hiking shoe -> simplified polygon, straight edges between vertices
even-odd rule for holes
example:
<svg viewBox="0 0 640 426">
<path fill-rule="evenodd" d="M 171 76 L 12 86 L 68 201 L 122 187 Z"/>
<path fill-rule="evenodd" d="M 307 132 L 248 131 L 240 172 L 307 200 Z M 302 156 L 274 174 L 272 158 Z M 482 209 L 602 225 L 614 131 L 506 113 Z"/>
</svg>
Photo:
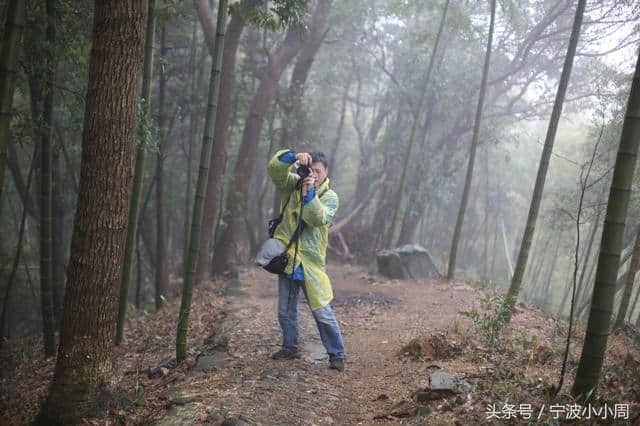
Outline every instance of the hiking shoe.
<svg viewBox="0 0 640 426">
<path fill-rule="evenodd" d="M 279 360 L 296 359 L 300 358 L 299 352 L 297 351 L 292 351 L 284 349 L 282 349 L 277 352 L 273 354 L 272 354 L 271 358 L 275 360 Z"/>
<path fill-rule="evenodd" d="M 334 369 L 339 371 L 343 371 L 345 367 L 345 360 L 342 358 L 335 358 L 330 360 L 330 369 Z"/>
</svg>

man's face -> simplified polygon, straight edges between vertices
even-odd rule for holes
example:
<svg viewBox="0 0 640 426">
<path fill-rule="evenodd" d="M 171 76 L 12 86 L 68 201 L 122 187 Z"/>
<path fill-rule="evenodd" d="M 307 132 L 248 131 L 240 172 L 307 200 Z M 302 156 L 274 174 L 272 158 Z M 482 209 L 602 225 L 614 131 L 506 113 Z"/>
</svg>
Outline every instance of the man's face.
<svg viewBox="0 0 640 426">
<path fill-rule="evenodd" d="M 311 174 L 315 179 L 314 187 L 317 187 L 324 181 L 327 176 L 328 170 L 322 162 L 316 162 L 311 165 Z"/>
</svg>

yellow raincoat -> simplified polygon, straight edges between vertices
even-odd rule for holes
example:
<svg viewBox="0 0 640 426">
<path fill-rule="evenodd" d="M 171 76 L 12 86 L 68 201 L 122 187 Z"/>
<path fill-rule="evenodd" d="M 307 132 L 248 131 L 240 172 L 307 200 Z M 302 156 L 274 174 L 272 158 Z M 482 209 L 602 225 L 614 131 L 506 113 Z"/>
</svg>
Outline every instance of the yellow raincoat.
<svg viewBox="0 0 640 426">
<path fill-rule="evenodd" d="M 325 272 L 326 251 L 328 243 L 328 229 L 339 206 L 339 202 L 337 194 L 329 188 L 328 177 L 316 190 L 316 194 L 312 200 L 304 205 L 302 220 L 306 225 L 300 236 L 295 268 L 301 263 L 303 267 L 306 288 L 311 309 L 316 310 L 324 307 L 334 298 L 329 278 Z M 296 188 L 297 183 L 300 178 L 297 174 L 289 172 L 292 165 L 277 158 L 290 150 L 282 150 L 277 152 L 268 165 L 268 175 L 282 196 L 280 210 L 289 197 L 289 202 L 280 224 L 275 231 L 274 237 L 287 246 L 296 227 L 301 205 L 300 193 Z M 294 270 L 292 264 L 295 247 L 295 242 L 288 251 L 291 261 L 284 272 L 288 275 Z"/>
</svg>

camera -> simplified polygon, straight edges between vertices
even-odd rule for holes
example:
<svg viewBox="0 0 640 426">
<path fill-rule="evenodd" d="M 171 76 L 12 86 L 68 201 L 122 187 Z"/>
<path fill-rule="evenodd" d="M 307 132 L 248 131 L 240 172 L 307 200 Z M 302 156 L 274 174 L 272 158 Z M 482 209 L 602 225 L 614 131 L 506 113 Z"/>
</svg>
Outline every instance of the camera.
<svg viewBox="0 0 640 426">
<path fill-rule="evenodd" d="M 310 175 L 311 174 L 311 170 L 308 166 L 304 165 L 299 165 L 297 169 L 296 168 L 296 173 L 303 179 Z"/>
</svg>

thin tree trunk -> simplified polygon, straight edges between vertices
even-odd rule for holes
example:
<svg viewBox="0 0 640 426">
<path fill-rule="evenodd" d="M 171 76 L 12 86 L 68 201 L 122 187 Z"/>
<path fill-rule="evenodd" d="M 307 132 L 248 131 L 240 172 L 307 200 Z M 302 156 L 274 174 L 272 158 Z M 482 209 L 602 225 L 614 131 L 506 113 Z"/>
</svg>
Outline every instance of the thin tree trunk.
<svg viewBox="0 0 640 426">
<path fill-rule="evenodd" d="M 53 156 L 53 166 L 52 211 L 53 221 L 52 246 L 53 250 L 52 255 L 52 287 L 53 309 L 55 325 L 59 330 L 61 319 L 65 280 L 65 256 L 64 225 L 65 215 L 62 196 L 64 186 L 60 174 L 60 149 L 55 149 Z"/>
<path fill-rule="evenodd" d="M 419 101 L 414 114 L 407 150 L 404 159 L 404 165 L 401 170 L 401 175 L 399 185 L 396 192 L 393 214 L 387 237 L 386 247 L 391 249 L 394 243 L 396 231 L 399 225 L 399 214 L 402 204 L 402 198 L 406 182 L 406 178 L 411 158 L 413 146 L 426 94 L 429 90 L 432 73 L 439 44 L 443 30 L 449 5 L 449 0 L 446 0 L 443 10 L 438 30 L 430 58 L 427 70 L 421 91 L 419 95 Z"/>
<path fill-rule="evenodd" d="M 230 120 L 232 104 L 231 99 L 235 89 L 236 67 L 236 58 L 241 36 L 246 24 L 244 15 L 239 13 L 233 15 L 228 25 L 222 55 L 222 69 L 220 79 L 220 85 L 213 136 L 214 141 L 209 169 L 207 188 L 204 203 L 204 211 L 196 275 L 196 283 L 209 278 L 211 265 L 210 258 L 214 228 L 220 214 L 223 191 L 223 174 L 229 137 Z M 245 14 L 262 2 L 258 0 L 246 0 L 243 4 L 243 11 Z M 213 55 L 213 35 L 208 37 L 211 55 Z M 208 19 L 200 15 L 200 22 Z"/>
<path fill-rule="evenodd" d="M 140 204 L 144 174 L 146 150 L 145 141 L 137 141 L 133 183 L 129 212 L 128 216 L 127 235 L 122 268 L 122 276 L 119 295 L 119 303 L 117 324 L 115 340 L 115 345 L 122 343 L 124 323 L 126 318 L 126 310 L 128 302 L 128 293 L 133 262 L 133 256 L 138 234 L 138 228 L 140 213 Z M 148 6 L 145 39 L 141 98 L 142 112 L 146 120 L 150 120 L 151 94 L 151 84 L 153 64 L 153 50 L 155 30 L 155 0 L 148 0 Z"/>
<path fill-rule="evenodd" d="M 639 55 L 632 84 L 611 184 L 600 249 L 593 294 L 583 349 L 572 391 L 572 395 L 586 395 L 596 387 L 600 374 L 606 349 L 614 301 L 618 268 L 623 244 L 625 224 L 638 148 L 640 140 L 637 136 L 640 131 L 640 55 Z"/>
<path fill-rule="evenodd" d="M 548 298 L 553 276 L 553 273 L 557 264 L 558 257 L 560 245 L 562 239 L 561 235 L 563 234 L 559 233 L 557 239 L 556 245 L 553 253 L 552 260 L 549 270 L 546 277 L 544 287 L 540 295 L 543 301 L 543 305 L 546 305 Z"/>
<path fill-rule="evenodd" d="M 342 97 L 338 124 L 336 129 L 336 133 L 331 149 L 329 156 L 329 165 L 334 166 L 337 158 L 337 154 L 342 138 L 346 113 L 346 107 L 349 90 L 351 86 L 351 82 L 352 78 L 350 74 L 344 87 L 344 91 Z"/>
<path fill-rule="evenodd" d="M 190 62 L 191 88 L 190 86 L 191 105 L 189 111 L 189 130 L 187 138 L 188 147 L 186 159 L 187 163 L 185 206 L 184 219 L 182 260 L 183 264 L 183 278 L 184 276 L 184 264 L 186 260 L 186 254 L 188 250 L 189 242 L 190 215 L 192 202 L 192 170 L 193 148 L 197 133 L 196 124 L 196 120 L 198 116 L 196 84 L 197 80 L 196 76 L 197 50 L 196 44 L 197 40 L 197 29 L 198 23 L 194 22 L 192 34 L 192 42 L 190 56 Z"/>
<path fill-rule="evenodd" d="M 52 151 L 52 137 L 54 90 L 55 72 L 56 64 L 54 52 L 51 51 L 55 43 L 55 0 L 46 0 L 47 21 L 46 40 L 49 47 L 45 54 L 44 102 L 42 115 L 43 123 L 40 127 L 41 152 L 40 159 L 41 165 L 40 188 L 40 281 L 41 311 L 43 326 L 43 337 L 45 357 L 55 356 L 55 334 L 52 291 L 52 276 L 53 272 L 52 261 L 52 167 L 53 160 Z"/>
<path fill-rule="evenodd" d="M 478 101 L 475 118 L 469 158 L 464 187 L 461 201 L 458 212 L 456 223 L 452 240 L 448 265 L 447 279 L 453 279 L 455 272 L 457 252 L 470 190 L 471 186 L 476 153 L 481 125 L 482 114 L 489 70 L 495 22 L 496 0 L 491 0 L 491 15 L 487 47 Z"/>
<path fill-rule="evenodd" d="M 218 9 L 215 44 L 212 54 L 213 60 L 211 71 L 208 100 L 199 171 L 193 208 L 192 212 L 189 253 L 185 267 L 185 275 L 176 338 L 176 358 L 178 363 L 186 360 L 187 350 L 187 338 L 190 308 L 192 299 L 192 290 L 195 279 L 196 267 L 199 252 L 203 215 L 204 199 L 207 190 L 209 167 L 213 142 L 213 130 L 215 126 L 219 92 L 222 58 L 227 17 L 227 0 L 219 0 Z"/>
<path fill-rule="evenodd" d="M 640 265 L 640 226 L 636 234 L 634 247 L 626 279 L 625 286 L 617 318 L 614 324 L 614 328 L 622 328 L 626 315 L 635 279 L 636 274 Z"/>
<path fill-rule="evenodd" d="M 126 234 L 131 188 L 133 143 L 137 113 L 138 74 L 140 70 L 147 4 L 144 0 L 115 1 L 103 0 L 95 4 L 93 39 L 89 70 L 89 79 L 85 107 L 82 152 L 81 178 L 71 248 L 68 283 L 65 295 L 61 336 L 54 376 L 49 393 L 36 421 L 40 424 L 75 424 L 94 410 L 101 388 L 110 382 L 112 377 L 112 344 L 116 322 L 116 306 Z"/>
<path fill-rule="evenodd" d="M 529 250 L 534 233 L 539 209 L 541 202 L 549 163 L 566 92 L 570 77 L 581 28 L 586 0 L 579 0 L 576 11 L 568 47 L 548 129 L 536 179 L 524 234 L 522 239 L 515 271 L 506 298 L 507 314 L 505 319 L 509 321 L 517 299 L 528 258 Z"/>
<path fill-rule="evenodd" d="M 5 325 L 9 326 L 9 320 L 8 316 L 9 310 L 11 293 L 22 251 L 27 212 L 26 206 L 23 205 L 22 213 L 19 227 L 17 248 L 13 264 L 6 286 L 2 309 L 2 313 L 0 317 L 0 349 L 4 341 L 2 334 L 4 333 Z M 34 151 L 27 179 L 27 191 L 30 186 L 35 165 L 37 158 L 37 147 L 34 147 Z M 9 331 L 6 336 L 10 336 Z"/>
<path fill-rule="evenodd" d="M 141 306 L 141 302 L 142 282 L 143 278 L 142 273 L 142 261 L 140 245 L 140 230 L 138 230 L 136 237 L 135 249 L 136 251 L 136 270 L 137 268 L 136 276 L 136 281 L 135 304 L 136 310 L 139 310 Z"/>
<path fill-rule="evenodd" d="M 165 107 L 166 85 L 166 77 L 164 67 L 160 66 L 159 75 L 158 116 L 157 124 L 160 134 L 158 151 L 156 159 L 156 260 L 155 295 L 155 304 L 156 312 L 160 310 L 164 303 L 164 299 L 168 286 L 167 244 L 166 227 L 166 218 L 164 200 L 164 169 L 165 145 L 167 141 L 166 114 Z M 163 23 L 161 30 L 160 56 L 165 60 L 167 51 L 166 44 L 166 30 L 167 24 Z"/>
<path fill-rule="evenodd" d="M 581 271 L 577 286 L 576 302 L 577 301 L 581 300 L 583 285 L 584 280 L 587 267 L 588 265 L 593 245 L 594 247 L 595 236 L 599 225 L 601 214 L 601 210 L 598 210 L 597 215 L 591 227 L 589 234 L 587 246 L 585 249 L 585 253 L 583 256 L 583 262 Z M 569 285 L 566 291 L 562 301 L 558 312 L 558 316 L 560 316 L 564 310 L 564 307 L 568 298 L 569 293 L 570 295 L 571 286 Z"/>
<path fill-rule="evenodd" d="M 18 60 L 20 52 L 20 46 L 24 30 L 26 1 L 22 0 L 9 0 L 6 10 L 6 19 L 0 53 L 0 173 L 0 205 L 2 205 L 2 191 L 7 160 L 7 147 L 10 134 L 10 125 L 12 114 L 13 95 L 15 86 L 16 77 L 18 73 Z"/>
</svg>

